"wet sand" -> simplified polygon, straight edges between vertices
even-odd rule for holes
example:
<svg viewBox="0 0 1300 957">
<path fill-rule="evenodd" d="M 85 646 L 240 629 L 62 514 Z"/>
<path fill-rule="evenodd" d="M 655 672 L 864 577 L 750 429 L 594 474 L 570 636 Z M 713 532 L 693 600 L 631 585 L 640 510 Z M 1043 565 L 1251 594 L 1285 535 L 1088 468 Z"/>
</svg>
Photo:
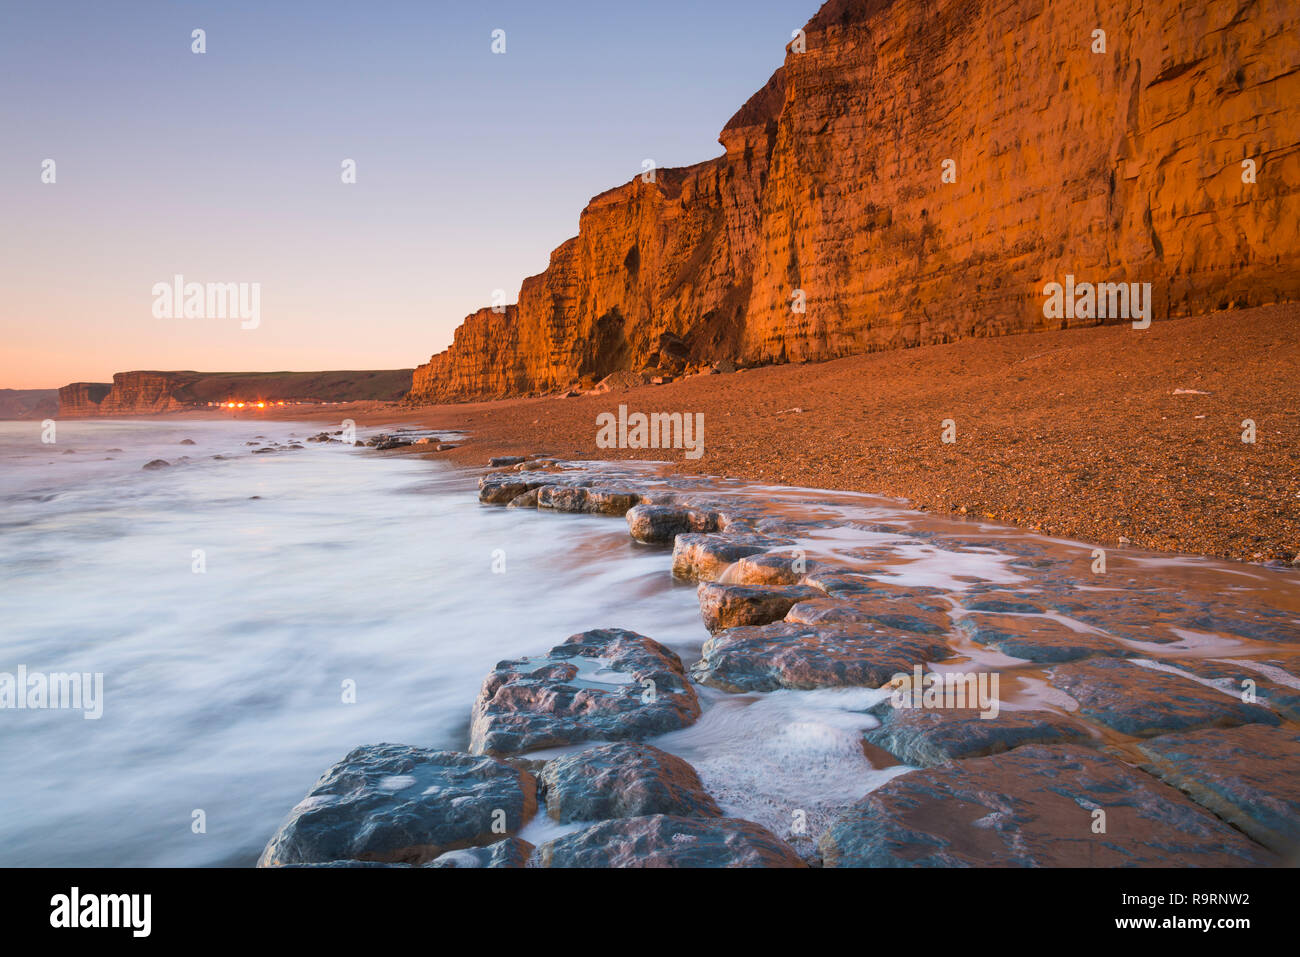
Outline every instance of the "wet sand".
<svg viewBox="0 0 1300 957">
<path fill-rule="evenodd" d="M 276 410 L 276 418 L 355 419 L 359 425 L 416 424 L 471 433 L 464 446 L 437 456 L 465 465 L 484 465 L 488 456 L 544 452 L 575 459 L 653 459 L 671 461 L 678 470 L 814 488 L 861 491 L 908 499 L 919 509 L 968 515 L 1105 545 L 1197 553 L 1249 561 L 1294 561 L 1300 554 L 1300 306 L 1292 304 L 1157 323 L 1142 332 L 1123 325 L 977 340 L 853 357 L 820 364 L 772 366 L 595 396 L 533 398 L 408 409 L 377 403 Z M 595 416 L 622 403 L 631 411 L 705 413 L 705 452 L 693 462 L 680 450 L 599 449 Z M 941 442 L 943 421 L 956 424 L 956 443 Z M 1255 422 L 1256 443 L 1241 441 L 1246 419 Z"/>
</svg>

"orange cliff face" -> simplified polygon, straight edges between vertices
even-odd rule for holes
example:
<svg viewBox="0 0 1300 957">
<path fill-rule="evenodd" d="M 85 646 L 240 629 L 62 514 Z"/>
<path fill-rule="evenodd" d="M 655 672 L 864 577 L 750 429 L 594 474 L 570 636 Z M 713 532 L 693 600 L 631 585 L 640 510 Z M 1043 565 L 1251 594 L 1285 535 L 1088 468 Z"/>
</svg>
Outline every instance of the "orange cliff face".
<svg viewBox="0 0 1300 957">
<path fill-rule="evenodd" d="M 1300 298 L 1300 46 L 1294 42 L 1300 11 L 1281 0 L 1266 0 L 1243 11 L 1217 3 L 1202 11 L 1168 0 L 1127 0 L 1106 8 L 1012 0 L 944 0 L 926 5 L 898 0 L 832 0 L 806 25 L 806 52 L 787 52 L 785 64 L 722 130 L 723 156 L 685 169 L 662 170 L 595 197 L 581 215 L 579 234 L 553 252 L 548 270 L 523 282 L 518 307 L 475 313 L 458 329 L 452 347 L 415 371 L 411 400 L 439 401 L 553 390 L 581 378 L 657 366 L 665 341 L 693 362 L 817 360 L 866 351 L 1099 322 L 1095 317 L 1045 318 L 1043 286 L 1072 275 L 1080 282 L 1151 283 L 1154 319 Z"/>
</svg>

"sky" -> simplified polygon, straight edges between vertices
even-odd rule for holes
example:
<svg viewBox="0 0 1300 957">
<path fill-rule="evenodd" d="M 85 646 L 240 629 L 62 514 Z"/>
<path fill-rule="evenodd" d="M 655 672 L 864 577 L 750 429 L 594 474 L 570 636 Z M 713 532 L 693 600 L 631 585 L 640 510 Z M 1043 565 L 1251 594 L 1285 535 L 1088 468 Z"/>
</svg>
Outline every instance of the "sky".
<svg viewBox="0 0 1300 957">
<path fill-rule="evenodd" d="M 560 2 L 261 0 L 4 0 L 0 5 L 0 217 L 6 238 L 0 261 L 0 388 L 51 388 L 74 381 L 109 381 L 113 372 L 143 369 L 242 371 L 407 368 L 446 348 L 463 316 L 490 303 L 495 289 L 514 302 L 522 279 L 545 269 L 552 249 L 577 232 L 578 214 L 592 196 L 638 175 L 646 158 L 660 167 L 688 165 L 721 154 L 716 137 L 727 120 L 782 62 L 789 36 L 816 12 L 819 0 L 658 0 L 654 3 Z M 258 322 L 216 316 L 161 318 L 154 285 L 193 282 L 258 284 Z M 505 54 L 492 53 L 494 30 L 505 30 Z M 193 30 L 203 29 L 207 52 L 193 53 Z M 355 161 L 356 183 L 343 184 L 343 162 Z"/>
</svg>

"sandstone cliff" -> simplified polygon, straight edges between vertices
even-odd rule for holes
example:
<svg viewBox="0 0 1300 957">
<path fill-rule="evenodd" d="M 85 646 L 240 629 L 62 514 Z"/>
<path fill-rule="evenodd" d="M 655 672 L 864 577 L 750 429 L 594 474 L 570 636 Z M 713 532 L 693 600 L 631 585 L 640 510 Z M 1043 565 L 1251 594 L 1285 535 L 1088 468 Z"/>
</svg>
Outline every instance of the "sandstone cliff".
<svg viewBox="0 0 1300 957">
<path fill-rule="evenodd" d="M 1202 10 L 1169 0 L 1045 4 L 1038 0 L 832 0 L 806 25 L 806 53 L 788 49 L 784 65 L 721 131 L 722 156 L 688 168 L 663 171 L 596 196 L 581 214 L 578 235 L 553 251 L 547 271 L 524 281 L 517 306 L 475 313 L 457 330 L 452 346 L 416 370 L 410 399 L 419 403 L 545 391 L 619 370 L 733 359 L 746 363 L 825 359 L 860 352 L 1090 323 L 1097 319 L 1045 319 L 1042 286 L 1070 275 L 1091 282 L 1151 282 L 1155 319 L 1300 298 L 1300 9 L 1281 0 L 1207 4 Z M 1243 182 L 1243 159 L 1254 160 L 1256 182 Z M 956 182 L 943 182 L 944 160 L 952 160 Z M 1094 52 L 1096 29 L 1105 31 L 1105 52 Z M 792 308 L 801 290 L 805 311 Z"/>
<path fill-rule="evenodd" d="M 113 384 L 73 383 L 59 389 L 59 414 L 65 417 L 94 415 L 111 416 L 167 413 L 232 400 L 335 402 L 399 399 L 410 389 L 412 371 L 408 370 L 246 373 L 205 373 L 189 371 L 135 371 L 115 374 Z"/>
</svg>

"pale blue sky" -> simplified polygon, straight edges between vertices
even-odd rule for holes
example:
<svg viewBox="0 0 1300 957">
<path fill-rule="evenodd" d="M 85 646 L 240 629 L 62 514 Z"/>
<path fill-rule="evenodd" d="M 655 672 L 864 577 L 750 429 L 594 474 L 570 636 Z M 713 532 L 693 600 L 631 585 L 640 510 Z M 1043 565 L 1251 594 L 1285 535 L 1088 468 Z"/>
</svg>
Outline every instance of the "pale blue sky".
<svg viewBox="0 0 1300 957">
<path fill-rule="evenodd" d="M 6 0 L 0 7 L 0 200 L 8 239 L 0 265 L 0 327 L 5 341 L 0 387 L 50 387 L 131 369 L 245 370 L 406 367 L 446 346 L 457 323 L 502 287 L 513 301 L 522 279 L 545 268 L 550 250 L 576 232 L 578 213 L 590 197 L 637 174 L 645 157 L 662 166 L 688 165 L 721 153 L 715 137 L 728 118 L 781 64 L 790 34 L 817 11 L 817 0 L 662 0 L 653 4 L 590 2 L 370 2 L 211 0 L 84 2 Z M 199 282 L 261 282 L 262 324 L 252 332 L 218 319 L 160 320 L 151 315 L 151 287 L 179 273 Z M 342 186 L 339 166 L 346 157 L 357 161 L 358 184 Z M 191 53 L 191 30 L 206 30 L 207 53 Z M 57 184 L 41 184 L 41 162 L 57 162 Z M 491 32 L 506 30 L 507 54 L 491 53 Z"/>
</svg>

